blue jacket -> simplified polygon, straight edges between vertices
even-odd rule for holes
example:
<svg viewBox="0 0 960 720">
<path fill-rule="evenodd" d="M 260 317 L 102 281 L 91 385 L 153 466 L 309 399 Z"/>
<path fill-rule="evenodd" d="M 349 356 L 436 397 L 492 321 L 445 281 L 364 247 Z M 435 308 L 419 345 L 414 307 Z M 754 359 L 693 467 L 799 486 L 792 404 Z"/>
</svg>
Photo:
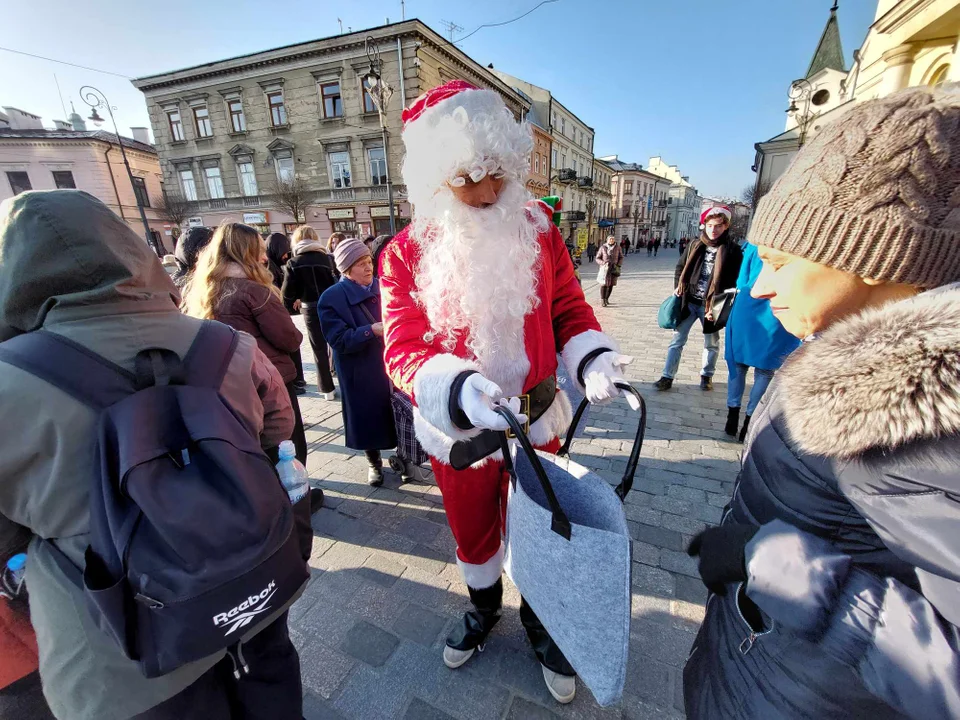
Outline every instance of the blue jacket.
<svg viewBox="0 0 960 720">
<path fill-rule="evenodd" d="M 750 425 L 739 476 L 723 522 L 747 524 L 759 529 L 745 550 L 747 582 L 727 585 L 727 595 L 708 598 L 706 615 L 684 670 L 685 708 L 690 720 L 815 718 L 928 719 L 960 718 L 960 449 L 960 364 L 955 360 L 960 341 L 960 290 L 927 293 L 841 322 L 790 355 Z"/>
<path fill-rule="evenodd" d="M 358 450 L 390 449 L 396 447 L 397 441 L 391 402 L 392 385 L 386 373 L 383 357 L 384 342 L 371 329 L 371 317 L 378 323 L 381 319 L 379 287 L 376 279 L 369 290 L 344 277 L 340 281 L 323 292 L 318 305 L 318 313 L 324 337 L 334 352 L 334 360 L 340 384 L 346 447 Z"/>
<path fill-rule="evenodd" d="M 773 314 L 767 299 L 756 299 L 750 296 L 750 292 L 763 267 L 754 244 L 745 243 L 743 247 L 743 258 L 736 286 L 739 291 L 730 314 L 726 328 L 725 358 L 729 366 L 738 363 L 765 370 L 777 370 L 787 356 L 799 346 L 800 341 L 785 330 Z"/>
</svg>

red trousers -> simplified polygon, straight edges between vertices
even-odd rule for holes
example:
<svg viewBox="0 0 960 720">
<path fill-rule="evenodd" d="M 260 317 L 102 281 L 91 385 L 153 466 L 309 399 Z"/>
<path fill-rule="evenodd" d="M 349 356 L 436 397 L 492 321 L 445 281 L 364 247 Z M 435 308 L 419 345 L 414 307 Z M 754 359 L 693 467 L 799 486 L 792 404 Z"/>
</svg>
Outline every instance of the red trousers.
<svg viewBox="0 0 960 720">
<path fill-rule="evenodd" d="M 492 460 L 480 467 L 458 471 L 431 458 L 431 464 L 441 493 L 448 522 L 457 544 L 457 561 L 468 587 L 480 589 L 493 585 L 502 573 L 503 559 L 503 529 L 505 525 L 509 476 L 502 461 Z M 536 448 L 551 453 L 556 453 L 560 446 L 559 438 Z"/>
</svg>

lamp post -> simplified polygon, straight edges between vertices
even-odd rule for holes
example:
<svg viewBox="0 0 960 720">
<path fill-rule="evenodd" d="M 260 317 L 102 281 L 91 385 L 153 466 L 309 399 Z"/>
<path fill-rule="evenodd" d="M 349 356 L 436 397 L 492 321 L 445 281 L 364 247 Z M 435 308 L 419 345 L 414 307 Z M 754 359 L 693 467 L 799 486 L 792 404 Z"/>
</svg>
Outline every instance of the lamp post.
<svg viewBox="0 0 960 720">
<path fill-rule="evenodd" d="M 802 78 L 792 82 L 788 93 L 791 103 L 785 113 L 789 114 L 794 113 L 799 131 L 798 143 L 799 147 L 803 146 L 808 127 L 820 113 L 810 114 L 810 106 L 813 93 L 813 85 L 807 80 Z M 800 115 L 797 100 L 803 104 L 803 111 Z"/>
<path fill-rule="evenodd" d="M 154 241 L 140 197 L 136 190 L 132 173 L 112 110 L 117 108 L 112 107 L 102 91 L 91 86 L 85 86 L 80 89 L 80 94 L 83 99 L 92 109 L 89 119 L 99 127 L 104 123 L 104 119 L 96 111 L 101 108 L 106 108 L 112 122 L 119 147 L 143 225 L 147 244 L 157 253 L 158 249 Z"/>
<path fill-rule="evenodd" d="M 392 235 L 396 234 L 395 209 L 389 159 L 389 142 L 386 124 L 386 110 L 394 91 L 381 77 L 382 65 L 379 49 L 372 37 L 368 36 L 365 41 L 366 54 L 370 62 L 370 68 L 368 72 L 363 78 L 363 85 L 377 109 L 382 133 L 389 209 L 390 231 Z"/>
</svg>

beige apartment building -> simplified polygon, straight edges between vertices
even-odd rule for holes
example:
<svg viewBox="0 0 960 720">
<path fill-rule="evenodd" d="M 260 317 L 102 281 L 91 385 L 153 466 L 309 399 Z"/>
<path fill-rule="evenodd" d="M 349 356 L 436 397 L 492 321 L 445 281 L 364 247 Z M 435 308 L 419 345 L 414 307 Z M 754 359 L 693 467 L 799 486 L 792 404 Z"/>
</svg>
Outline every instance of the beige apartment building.
<svg viewBox="0 0 960 720">
<path fill-rule="evenodd" d="M 394 212 L 398 229 L 410 221 L 411 210 L 400 175 L 402 109 L 424 91 L 455 78 L 499 92 L 518 119 L 529 110 L 529 103 L 496 76 L 417 19 L 209 63 L 133 80 L 133 84 L 144 93 L 167 189 L 181 194 L 191 205 L 189 224 L 213 226 L 225 220 L 248 222 L 262 231 L 290 231 L 302 221 L 313 225 L 323 237 L 337 230 L 356 236 L 389 233 L 387 167 L 394 192 Z M 370 69 L 365 43 L 367 36 L 380 51 L 380 75 L 395 92 L 385 115 L 390 155 L 385 152 L 378 111 L 361 82 Z M 283 199 L 294 185 L 306 208 L 297 219 Z"/>
<path fill-rule="evenodd" d="M 132 128 L 136 139 L 122 138 L 123 147 L 131 167 L 132 185 L 123 162 L 116 134 L 100 130 L 86 130 L 82 120 L 74 113 L 75 125 L 59 120 L 53 121 L 54 129 L 45 128 L 41 117 L 13 107 L 5 107 L 0 114 L 0 201 L 29 190 L 78 189 L 94 195 L 125 221 L 137 235 L 146 239 L 137 201 L 143 205 L 153 241 L 161 251 L 172 252 L 175 246 L 173 225 L 158 208 L 162 195 L 162 176 L 157 155 L 145 128 Z"/>
<path fill-rule="evenodd" d="M 640 164 L 624 162 L 614 155 L 600 158 L 612 171 L 611 190 L 611 206 L 615 224 L 613 234 L 619 239 L 627 237 L 635 248 L 638 241 L 645 242 L 649 238 L 665 238 L 667 223 L 667 210 L 670 181 L 643 168 Z"/>
<path fill-rule="evenodd" d="M 960 0 L 879 0 L 873 22 L 862 45 L 854 51 L 852 65 L 847 66 L 840 39 L 837 4 L 832 8 L 805 75 L 790 83 L 785 101 L 789 106 L 785 131 L 755 145 L 756 159 L 753 168 L 757 174 L 756 188 L 761 195 L 785 170 L 802 145 L 828 123 L 839 117 L 854 104 L 887 95 L 910 86 L 937 86 L 949 81 L 960 80 L 960 59 L 957 54 L 960 31 Z"/>
</svg>

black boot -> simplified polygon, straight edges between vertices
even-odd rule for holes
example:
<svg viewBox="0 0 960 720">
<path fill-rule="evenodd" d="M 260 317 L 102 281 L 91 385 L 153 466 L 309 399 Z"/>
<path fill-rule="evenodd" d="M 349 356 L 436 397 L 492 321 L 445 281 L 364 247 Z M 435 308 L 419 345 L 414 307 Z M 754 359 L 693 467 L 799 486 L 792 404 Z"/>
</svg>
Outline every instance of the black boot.
<svg viewBox="0 0 960 720">
<path fill-rule="evenodd" d="M 751 417 L 750 415 L 745 415 L 744 422 L 739 435 L 739 441 L 744 442 L 748 429 Z"/>
<path fill-rule="evenodd" d="M 725 427 L 725 432 L 728 436 L 735 437 L 737 436 L 737 430 L 739 425 L 740 409 L 739 407 L 728 407 L 728 415 Z"/>
<path fill-rule="evenodd" d="M 444 654 L 444 662 L 451 668 L 459 667 L 471 657 L 475 649 L 482 649 L 488 635 L 500 619 L 501 613 L 503 587 L 501 578 L 493 586 L 483 589 L 468 588 L 469 593 L 474 609 L 464 614 L 462 623 L 456 627 L 447 639 Z"/>
<path fill-rule="evenodd" d="M 576 672 L 560 650 L 525 599 L 521 597 L 520 614 L 521 622 L 525 629 L 532 648 L 539 662 L 548 669 L 558 674 L 566 676 L 574 676 Z"/>
</svg>

